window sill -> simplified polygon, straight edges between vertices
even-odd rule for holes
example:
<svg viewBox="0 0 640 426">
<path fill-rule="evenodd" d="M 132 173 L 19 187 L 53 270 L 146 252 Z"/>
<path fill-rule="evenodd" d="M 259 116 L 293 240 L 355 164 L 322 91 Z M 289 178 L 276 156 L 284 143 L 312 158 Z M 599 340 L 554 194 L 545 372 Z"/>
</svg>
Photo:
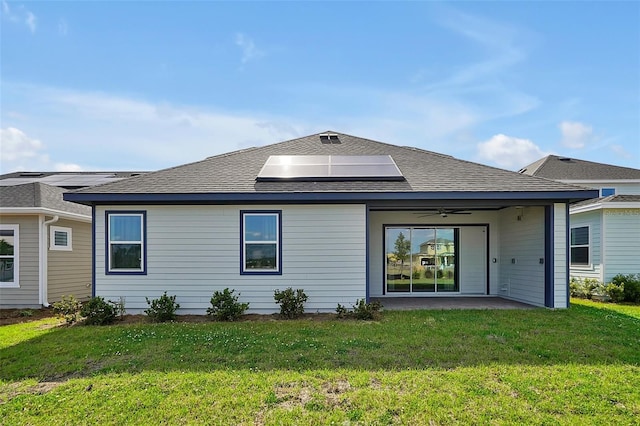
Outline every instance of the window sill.
<svg viewBox="0 0 640 426">
<path fill-rule="evenodd" d="M 19 283 L 0 283 L 0 288 L 20 288 L 20 287 Z"/>
</svg>

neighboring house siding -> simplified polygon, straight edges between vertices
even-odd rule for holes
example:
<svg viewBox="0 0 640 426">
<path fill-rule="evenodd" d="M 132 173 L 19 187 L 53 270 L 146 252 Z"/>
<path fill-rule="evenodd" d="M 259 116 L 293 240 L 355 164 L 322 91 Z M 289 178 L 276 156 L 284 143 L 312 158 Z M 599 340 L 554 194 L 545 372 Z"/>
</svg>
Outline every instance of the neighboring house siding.
<svg viewBox="0 0 640 426">
<path fill-rule="evenodd" d="M 129 312 L 140 312 L 148 307 L 144 297 L 157 298 L 165 291 L 176 296 L 182 313 L 206 313 L 213 292 L 227 287 L 240 293 L 240 302 L 250 302 L 249 312 L 264 313 L 278 312 L 279 307 L 273 300 L 274 289 L 283 290 L 288 287 L 304 289 L 309 298 L 305 306 L 307 312 L 334 311 L 338 303 L 349 306 L 366 295 L 366 252 L 365 207 L 361 205 L 321 205 L 243 206 L 114 206 L 96 208 L 96 294 L 115 301 L 121 296 L 126 297 L 126 307 Z M 282 210 L 282 275 L 240 275 L 240 214 L 240 210 Z M 147 212 L 147 275 L 105 275 L 105 215 L 106 211 L 133 210 Z"/>
<path fill-rule="evenodd" d="M 553 275 L 554 283 L 553 298 L 553 308 L 564 308 L 568 307 L 567 285 L 568 281 L 567 270 L 568 260 L 566 255 L 567 251 L 567 215 L 566 204 L 562 203 L 557 203 L 553 205 L 554 228 L 553 233 L 554 245 L 553 250 L 554 260 L 554 268 Z M 551 261 L 551 259 L 545 259 L 545 263 Z"/>
<path fill-rule="evenodd" d="M 517 208 L 510 208 L 503 210 L 501 214 L 500 237 L 500 275 L 501 279 L 500 294 L 527 303 L 544 307 L 545 299 L 545 265 L 540 263 L 540 258 L 544 258 L 545 250 L 545 223 L 543 207 L 524 207 L 522 219 L 518 220 Z"/>
<path fill-rule="evenodd" d="M 52 303 L 60 300 L 63 295 L 73 295 L 80 300 L 85 300 L 91 297 L 91 224 L 64 220 L 60 220 L 53 225 L 72 229 L 72 251 L 50 250 L 49 234 L 47 238 L 48 244 L 47 248 L 48 254 L 48 302 Z"/>
<path fill-rule="evenodd" d="M 635 274 L 640 273 L 640 209 L 604 209 L 603 213 L 604 229 L 603 236 L 604 234 L 603 255 L 605 267 L 603 277 L 603 282 L 610 282 L 613 277 L 618 274 Z"/>
<path fill-rule="evenodd" d="M 570 228 L 589 226 L 589 234 L 590 242 L 589 247 L 590 265 L 586 266 L 570 266 L 570 276 L 583 279 L 588 278 L 602 280 L 602 275 L 603 269 L 601 253 L 601 238 L 602 234 L 601 223 L 602 210 L 597 210 L 588 212 L 572 214 L 570 217 Z"/>
<path fill-rule="evenodd" d="M 0 308 L 39 307 L 39 245 L 38 216 L 34 215 L 22 216 L 4 215 L 0 217 L 0 223 L 5 224 L 19 224 L 19 288 L 0 288 Z"/>
</svg>

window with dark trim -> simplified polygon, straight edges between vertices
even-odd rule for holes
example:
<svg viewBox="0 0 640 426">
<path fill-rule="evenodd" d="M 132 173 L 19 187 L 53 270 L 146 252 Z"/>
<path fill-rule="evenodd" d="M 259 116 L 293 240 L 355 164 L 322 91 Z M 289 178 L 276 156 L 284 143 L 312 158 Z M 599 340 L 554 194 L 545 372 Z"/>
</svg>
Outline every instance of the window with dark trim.
<svg viewBox="0 0 640 426">
<path fill-rule="evenodd" d="M 106 270 L 107 274 L 146 274 L 146 212 L 142 211 L 106 211 Z"/>
<path fill-rule="evenodd" d="M 570 239 L 570 264 L 576 266 L 586 266 L 590 265 L 589 246 L 589 227 L 586 226 L 571 228 Z"/>
<path fill-rule="evenodd" d="M 281 211 L 240 211 L 241 233 L 241 274 L 271 274 L 278 275 L 282 274 L 281 261 Z"/>
</svg>

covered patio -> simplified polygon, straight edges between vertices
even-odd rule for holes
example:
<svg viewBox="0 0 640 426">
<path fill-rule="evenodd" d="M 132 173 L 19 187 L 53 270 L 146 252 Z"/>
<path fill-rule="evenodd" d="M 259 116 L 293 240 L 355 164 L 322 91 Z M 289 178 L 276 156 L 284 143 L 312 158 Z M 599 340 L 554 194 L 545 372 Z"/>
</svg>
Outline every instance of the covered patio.
<svg viewBox="0 0 640 426">
<path fill-rule="evenodd" d="M 383 310 L 414 310 L 427 309 L 438 310 L 461 309 L 532 309 L 536 308 L 535 306 L 495 296 L 486 296 L 484 297 L 397 297 L 371 298 L 372 301 L 379 301 L 383 306 Z"/>
</svg>

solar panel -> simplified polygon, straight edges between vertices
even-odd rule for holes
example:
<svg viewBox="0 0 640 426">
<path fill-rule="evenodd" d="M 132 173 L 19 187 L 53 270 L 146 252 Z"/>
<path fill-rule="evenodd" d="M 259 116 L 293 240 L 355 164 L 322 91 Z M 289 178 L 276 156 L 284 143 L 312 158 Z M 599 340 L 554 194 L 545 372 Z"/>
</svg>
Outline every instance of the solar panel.
<svg viewBox="0 0 640 426">
<path fill-rule="evenodd" d="M 293 180 L 302 181 L 329 180 L 335 181 L 352 180 L 404 180 L 403 176 L 393 159 L 388 155 L 363 155 L 359 156 L 337 155 L 275 155 L 268 158 L 257 177 L 257 181 L 279 181 L 284 180 L 289 181 Z"/>
</svg>

